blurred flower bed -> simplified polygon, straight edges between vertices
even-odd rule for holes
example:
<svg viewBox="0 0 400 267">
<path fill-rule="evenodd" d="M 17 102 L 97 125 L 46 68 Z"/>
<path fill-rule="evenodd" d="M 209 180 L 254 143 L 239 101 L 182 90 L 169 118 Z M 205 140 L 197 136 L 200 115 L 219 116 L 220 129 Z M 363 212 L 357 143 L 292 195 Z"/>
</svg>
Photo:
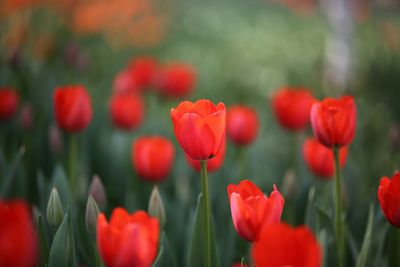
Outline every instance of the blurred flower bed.
<svg viewBox="0 0 400 267">
<path fill-rule="evenodd" d="M 0 203 L 0 238 L 10 224 L 2 223 L 9 218 L 21 223 L 21 229 L 34 229 L 34 236 L 20 234 L 28 245 L 20 249 L 0 252 L 0 266 L 31 266 L 34 261 L 39 266 L 123 266 L 114 259 L 121 257 L 132 266 L 206 266 L 203 248 L 207 242 L 203 210 L 206 206 L 200 161 L 209 147 L 213 153 L 207 163 L 212 252 L 212 266 L 254 266 L 277 266 L 264 260 L 269 257 L 286 257 L 285 253 L 262 254 L 281 246 L 294 251 L 291 239 L 305 246 L 291 258 L 311 255 L 308 264 L 299 260 L 294 266 L 339 266 L 337 251 L 334 200 L 335 174 L 334 157 L 329 144 L 321 144 L 321 136 L 315 135 L 310 123 L 310 110 L 314 101 L 328 97 L 353 96 L 357 108 L 355 138 L 341 145 L 338 157 L 342 180 L 341 195 L 344 213 L 344 261 L 347 266 L 398 266 L 400 241 L 398 226 L 399 206 L 384 205 L 387 191 L 394 190 L 396 200 L 398 194 L 397 177 L 391 188 L 386 178 L 380 185 L 380 177 L 391 177 L 398 169 L 400 142 L 400 75 L 400 19 L 398 5 L 368 5 L 362 1 L 354 1 L 352 44 L 352 71 L 346 86 L 339 88 L 326 73 L 327 38 L 331 35 L 331 27 L 316 1 L 243 1 L 97 0 L 4 0 L 0 4 L 0 195 L 3 200 L 24 199 L 11 205 Z M 187 109 L 199 114 L 223 112 L 219 102 L 226 107 L 226 137 L 222 137 L 215 122 L 210 123 L 211 133 L 197 134 L 195 125 L 189 135 L 176 125 Z M 256 218 L 261 206 L 272 205 L 276 208 L 267 221 L 284 221 L 258 234 L 259 222 L 242 220 L 231 204 L 246 202 L 248 194 L 259 201 L 249 217 Z M 208 99 L 216 105 L 199 108 L 180 106 L 185 99 L 195 102 L 199 99 Z M 130 223 L 138 228 L 113 236 L 116 229 Z M 131 254 L 124 252 L 124 248 L 146 247 Z M 204 136 L 210 138 L 196 144 L 197 150 L 191 147 L 190 140 L 204 140 Z M 15 262 L 22 255 L 31 264 Z M 22 214 L 7 214 L 14 206 Z M 135 232 L 136 239 L 124 240 Z M 222 144 L 212 143 L 211 135 Z M 32 215 L 34 224 L 26 223 Z M 249 222 L 254 229 L 243 227 Z M 353 124 L 347 121 L 342 128 Z"/>
</svg>

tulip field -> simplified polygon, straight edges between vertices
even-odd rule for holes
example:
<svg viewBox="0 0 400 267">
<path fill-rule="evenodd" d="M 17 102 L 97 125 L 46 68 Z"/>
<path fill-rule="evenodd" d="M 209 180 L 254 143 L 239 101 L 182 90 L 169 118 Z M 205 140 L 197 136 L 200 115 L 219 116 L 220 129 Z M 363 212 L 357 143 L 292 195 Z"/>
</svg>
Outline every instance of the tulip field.
<svg viewBox="0 0 400 267">
<path fill-rule="evenodd" d="M 400 266 L 400 94 L 400 6 L 397 1 L 237 0 L 206 1 L 110 0 L 1 0 L 0 5 L 0 267 L 275 267 L 393 267 Z"/>
</svg>

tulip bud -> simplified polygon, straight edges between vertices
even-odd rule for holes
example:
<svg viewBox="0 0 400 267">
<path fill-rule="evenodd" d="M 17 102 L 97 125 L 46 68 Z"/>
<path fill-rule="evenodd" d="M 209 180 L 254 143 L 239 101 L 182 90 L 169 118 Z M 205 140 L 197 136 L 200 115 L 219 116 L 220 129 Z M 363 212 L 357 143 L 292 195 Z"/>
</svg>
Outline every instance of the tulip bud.
<svg viewBox="0 0 400 267">
<path fill-rule="evenodd" d="M 95 236 L 97 227 L 97 219 L 98 215 L 100 212 L 99 208 L 95 200 L 92 195 L 89 194 L 86 206 L 85 217 L 85 222 L 86 228 L 89 234 L 93 236 Z"/>
<path fill-rule="evenodd" d="M 58 227 L 61 223 L 63 219 L 64 213 L 60 198 L 57 189 L 54 187 L 51 192 L 48 202 L 46 212 L 46 217 L 48 222 L 53 229 L 57 229 Z"/>
<path fill-rule="evenodd" d="M 149 201 L 148 211 L 150 216 L 155 217 L 158 219 L 161 228 L 165 228 L 164 227 L 166 223 L 166 214 L 163 202 L 157 186 L 155 186 L 152 191 Z"/>
<path fill-rule="evenodd" d="M 98 175 L 94 175 L 92 179 L 92 181 L 89 188 L 89 195 L 91 195 L 102 210 L 106 209 L 107 203 L 107 197 L 105 189 L 103 184 L 99 176 Z"/>
</svg>

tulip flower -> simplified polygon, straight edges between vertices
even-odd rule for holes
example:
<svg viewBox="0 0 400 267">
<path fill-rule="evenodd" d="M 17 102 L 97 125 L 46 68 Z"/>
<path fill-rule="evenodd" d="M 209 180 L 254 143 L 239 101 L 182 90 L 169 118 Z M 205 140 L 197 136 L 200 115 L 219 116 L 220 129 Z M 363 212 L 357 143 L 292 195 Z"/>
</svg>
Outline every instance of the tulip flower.
<svg viewBox="0 0 400 267">
<path fill-rule="evenodd" d="M 255 184 L 248 180 L 243 180 L 237 185 L 232 184 L 227 187 L 231 210 L 231 213 L 234 226 L 240 237 L 250 242 L 256 241 L 262 229 L 269 225 L 273 224 L 280 223 L 282 211 L 284 206 L 284 199 L 274 184 L 274 191 L 271 193 L 269 198 L 263 194 L 263 193 Z"/>
<path fill-rule="evenodd" d="M 19 97 L 16 90 L 9 88 L 0 88 L 0 121 L 3 120 L 7 120 L 11 119 L 14 115 L 18 107 L 19 101 Z"/>
<path fill-rule="evenodd" d="M 258 117 L 256 111 L 252 108 L 240 105 L 236 105 L 229 108 L 227 114 L 227 132 L 228 136 L 233 143 L 237 145 L 247 145 L 254 141 L 255 137 L 256 138 L 259 127 Z"/>
<path fill-rule="evenodd" d="M 5 201 L 0 201 L 0 266 L 14 267 L 29 266 L 36 266 L 37 250 L 37 239 L 35 229 L 29 208 L 25 202 L 19 200 L 7 202 Z"/>
<path fill-rule="evenodd" d="M 252 248 L 252 256 L 256 267 L 279 267 L 283 266 L 304 267 L 319 267 L 322 263 L 321 249 L 316 239 L 311 231 L 306 226 L 302 226 L 294 228 L 286 224 L 276 224 L 267 227 L 263 230 L 258 241 L 255 242 Z"/>
<path fill-rule="evenodd" d="M 111 98 L 109 106 L 110 114 L 113 122 L 115 126 L 123 130 L 131 130 L 137 128 L 140 124 L 142 120 L 144 107 L 141 97 L 137 94 L 114 94 Z"/>
<path fill-rule="evenodd" d="M 155 59 L 148 57 L 139 57 L 131 61 L 129 65 L 116 76 L 113 84 L 114 92 L 118 94 L 121 93 L 134 93 L 142 90 L 152 85 L 158 67 L 158 63 Z"/>
<path fill-rule="evenodd" d="M 224 162 L 226 151 L 226 142 L 223 142 L 221 149 L 217 154 L 217 155 L 209 160 L 207 160 L 207 171 L 209 172 L 213 172 L 217 170 L 221 167 Z M 195 170 L 199 172 L 201 171 L 200 161 L 198 160 L 194 160 L 185 154 L 185 157 L 190 166 Z"/>
<path fill-rule="evenodd" d="M 174 128 L 174 132 L 177 139 L 183 149 L 188 156 L 195 160 L 200 160 L 201 170 L 201 188 L 203 197 L 204 217 L 204 224 L 205 239 L 204 246 L 205 256 L 204 260 L 207 266 L 211 266 L 211 250 L 212 246 L 211 241 L 211 209 L 209 201 L 207 166 L 207 160 L 211 159 L 218 154 L 225 140 L 226 114 L 225 104 L 221 103 L 214 105 L 210 100 L 202 99 L 194 103 L 187 101 L 181 102 L 176 109 L 171 108 L 171 116 Z"/>
<path fill-rule="evenodd" d="M 312 107 L 310 115 L 314 134 L 318 141 L 327 147 L 332 149 L 334 157 L 335 167 L 335 220 L 336 240 L 338 255 L 338 266 L 344 266 L 344 251 L 345 247 L 344 226 L 342 211 L 341 187 L 340 166 L 340 161 L 339 148 L 350 144 L 355 134 L 356 122 L 356 105 L 352 96 L 344 96 L 339 99 L 327 98 L 320 102 L 315 102 Z"/>
<path fill-rule="evenodd" d="M 56 88 L 54 95 L 54 102 L 55 114 L 56 120 L 60 128 L 68 132 L 79 132 L 83 130 L 87 127 L 91 120 L 92 116 L 92 111 L 91 100 L 86 90 L 83 86 L 77 85 L 79 86 L 67 86 Z"/>
<path fill-rule="evenodd" d="M 303 149 L 303 158 L 307 166 L 314 174 L 323 179 L 328 180 L 333 178 L 334 172 L 334 158 L 332 150 L 326 147 L 320 143 L 317 139 L 313 138 L 309 138 L 304 142 Z M 340 167 L 344 166 L 346 161 L 348 149 L 347 147 L 342 147 L 339 152 Z"/>
<path fill-rule="evenodd" d="M 156 85 L 162 94 L 169 97 L 175 97 L 177 98 L 186 96 L 190 94 L 194 88 L 196 81 L 196 72 L 194 68 L 190 65 L 185 63 L 177 62 L 173 62 L 175 63 L 170 63 L 162 67 L 159 71 L 156 80 Z"/>
<path fill-rule="evenodd" d="M 105 215 L 100 213 L 97 220 L 97 244 L 100 255 L 103 261 L 107 267 L 123 267 L 127 266 L 136 267 L 150 267 L 156 258 L 159 240 L 160 229 L 157 219 L 150 217 L 145 211 L 138 211 L 132 214 L 128 214 L 123 208 L 117 208 L 113 210 L 109 223 L 107 221 Z"/>
<path fill-rule="evenodd" d="M 281 126 L 289 130 L 294 131 L 298 131 L 303 129 L 309 124 L 310 118 L 310 111 L 313 101 L 313 97 L 310 92 L 306 89 L 298 88 L 282 88 L 276 92 L 272 99 L 272 105 L 274 113 L 277 119 Z"/>
<path fill-rule="evenodd" d="M 379 187 L 377 192 L 379 201 L 382 211 L 389 222 L 394 226 L 400 228 L 400 172 L 396 172 L 391 179 L 387 177 L 383 177 L 381 178 Z"/>
<path fill-rule="evenodd" d="M 195 160 L 205 160 L 210 159 L 217 155 L 221 147 L 225 137 L 226 115 L 225 105 L 222 102 L 215 106 L 210 100 L 202 99 L 194 103 L 188 101 L 184 101 L 179 104 L 177 108 L 171 108 L 171 116 L 174 127 L 175 136 L 185 152 L 188 156 Z"/>
<path fill-rule="evenodd" d="M 142 137 L 135 140 L 132 145 L 132 162 L 135 169 L 138 175 L 141 179 L 153 182 L 160 182 L 164 180 L 169 174 L 171 170 L 174 160 L 175 154 L 175 149 L 171 141 L 166 138 L 159 136 L 152 136 L 150 137 Z"/>
<path fill-rule="evenodd" d="M 320 102 L 315 102 L 312 107 L 310 115 L 314 134 L 321 143 L 330 148 L 336 146 L 340 147 L 345 146 L 351 143 L 355 134 L 356 122 L 356 107 L 354 99 L 352 96 L 344 96 L 339 99 L 327 98 Z"/>
</svg>

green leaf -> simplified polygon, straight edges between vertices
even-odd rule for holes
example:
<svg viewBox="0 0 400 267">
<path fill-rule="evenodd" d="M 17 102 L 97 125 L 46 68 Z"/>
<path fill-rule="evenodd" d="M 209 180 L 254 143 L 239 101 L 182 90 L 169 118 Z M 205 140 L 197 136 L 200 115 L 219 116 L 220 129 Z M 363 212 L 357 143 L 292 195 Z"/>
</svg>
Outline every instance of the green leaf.
<svg viewBox="0 0 400 267">
<path fill-rule="evenodd" d="M 47 266 L 49 257 L 49 249 L 48 240 L 46 234 L 46 232 L 43 220 L 42 215 L 39 215 L 37 221 L 38 242 L 39 244 L 39 266 Z"/>
<path fill-rule="evenodd" d="M 73 205 L 72 204 L 72 197 L 71 193 L 67 179 L 65 172 L 61 165 L 57 165 L 54 170 L 53 172 L 52 179 L 52 187 L 53 187 L 57 188 L 61 201 L 65 206 L 64 207 Z"/>
<path fill-rule="evenodd" d="M 205 231 L 203 222 L 204 210 L 202 198 L 203 198 L 201 192 L 198 197 L 196 212 L 194 220 L 193 229 L 191 240 L 189 247 L 188 262 L 187 266 L 196 267 L 202 267 L 206 266 L 204 259 L 205 254 L 203 249 L 204 247 L 203 243 L 205 242 L 204 235 Z M 219 262 L 214 230 L 213 223 L 211 223 L 211 266 L 215 267 L 219 266 Z"/>
<path fill-rule="evenodd" d="M 49 263 L 49 267 L 65 267 L 76 266 L 75 261 L 75 248 L 73 232 L 69 218 L 69 214 L 66 213 L 63 220 L 54 237 L 52 245 L 50 250 Z"/>
<path fill-rule="evenodd" d="M 315 205 L 315 207 L 317 215 L 317 232 L 319 232 L 324 229 L 329 233 L 326 234 L 333 236 L 334 232 L 333 221 L 332 216 L 329 215 L 324 209 L 317 205 Z"/>
<path fill-rule="evenodd" d="M 314 204 L 314 198 L 316 189 L 315 186 L 311 186 L 313 187 L 310 187 L 307 200 L 307 204 L 305 213 L 304 224 L 310 226 L 308 227 L 313 228 L 312 226 L 313 223 L 312 218 L 314 218 L 314 216 L 312 216 Z"/>
<path fill-rule="evenodd" d="M 368 258 L 368 254 L 371 242 L 372 237 L 374 210 L 374 206 L 372 203 L 370 206 L 368 220 L 364 237 L 364 240 L 359 254 L 356 263 L 356 267 L 362 267 L 366 266 L 367 260 Z"/>
<path fill-rule="evenodd" d="M 23 145 L 18 151 L 13 161 L 12 162 L 8 172 L 6 172 L 5 177 L 3 181 L 1 193 L 1 196 L 6 197 L 9 192 L 11 186 L 14 179 L 15 179 L 16 173 L 16 172 L 19 168 L 22 158 L 25 153 L 25 148 Z"/>
<path fill-rule="evenodd" d="M 160 243 L 160 247 L 158 255 L 154 263 L 153 262 L 153 267 L 176 267 L 177 265 L 176 259 L 174 254 L 171 248 L 171 246 L 167 237 L 164 231 L 162 231 L 161 234 Z"/>
</svg>

